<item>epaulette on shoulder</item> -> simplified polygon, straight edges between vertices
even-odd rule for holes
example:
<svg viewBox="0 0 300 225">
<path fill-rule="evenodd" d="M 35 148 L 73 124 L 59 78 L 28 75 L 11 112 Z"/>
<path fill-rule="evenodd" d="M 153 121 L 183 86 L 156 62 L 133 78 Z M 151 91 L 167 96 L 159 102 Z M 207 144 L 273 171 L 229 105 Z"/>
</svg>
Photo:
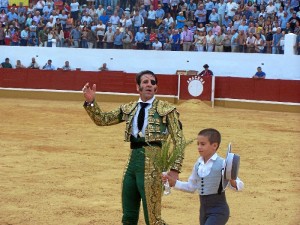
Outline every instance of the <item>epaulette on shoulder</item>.
<svg viewBox="0 0 300 225">
<path fill-rule="evenodd" d="M 134 110 L 137 105 L 138 102 L 136 101 L 128 103 L 127 104 L 121 105 L 121 109 L 124 114 L 129 114 Z"/>
<path fill-rule="evenodd" d="M 174 110 L 176 109 L 175 106 L 170 103 L 166 101 L 159 100 L 157 104 L 157 111 L 160 116 L 164 116 L 168 114 Z"/>
</svg>

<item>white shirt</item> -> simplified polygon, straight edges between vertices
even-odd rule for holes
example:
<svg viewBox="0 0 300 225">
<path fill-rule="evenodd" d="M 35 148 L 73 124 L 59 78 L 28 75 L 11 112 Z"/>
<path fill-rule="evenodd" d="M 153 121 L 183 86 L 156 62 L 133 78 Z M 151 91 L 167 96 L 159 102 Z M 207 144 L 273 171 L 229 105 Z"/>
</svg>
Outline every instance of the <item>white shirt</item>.
<svg viewBox="0 0 300 225">
<path fill-rule="evenodd" d="M 70 5 L 71 12 L 75 12 L 79 10 L 79 3 L 78 2 L 74 2 L 73 4 L 73 1 Z"/>
<path fill-rule="evenodd" d="M 157 43 L 155 42 L 153 42 L 152 46 L 154 50 L 161 50 L 162 48 L 162 43 L 158 41 Z"/>
<path fill-rule="evenodd" d="M 145 108 L 145 115 L 143 127 L 141 133 L 142 131 L 143 136 L 145 136 L 145 128 L 147 127 L 148 123 L 148 111 L 151 107 L 154 100 L 155 100 L 155 96 L 154 96 L 149 100 L 145 102 L 150 104 L 146 107 Z M 138 104 L 138 108 L 133 118 L 132 131 L 132 135 L 136 138 L 139 132 L 137 124 L 138 116 L 139 112 L 141 108 L 140 104 Z M 139 97 L 138 103 L 143 102 Z"/>
<path fill-rule="evenodd" d="M 232 11 L 232 9 L 238 10 L 236 9 L 238 9 L 238 5 L 234 2 L 228 2 L 226 6 L 227 6 L 227 15 L 232 17 L 233 16 L 235 15 L 236 11 Z"/>
<path fill-rule="evenodd" d="M 105 32 L 106 25 L 104 24 L 100 25 L 99 23 L 96 28 L 97 29 L 103 28 L 102 29 L 104 30 L 98 30 L 97 33 L 98 37 L 100 35 L 104 36 Z"/>
<path fill-rule="evenodd" d="M 217 159 L 218 155 L 216 152 L 205 164 L 203 157 L 200 157 L 197 161 L 195 165 L 199 165 L 196 172 L 195 167 L 194 165 L 192 173 L 190 176 L 187 182 L 185 182 L 177 180 L 175 186 L 175 188 L 181 190 L 189 192 L 194 192 L 201 187 L 200 186 L 196 184 L 201 182 L 197 182 L 201 177 L 205 177 L 209 175 L 210 172 L 214 162 Z M 237 191 L 241 191 L 244 187 L 244 183 L 238 178 L 236 180 L 237 189 L 231 186 L 230 182 L 228 182 L 228 186 L 232 189 Z M 225 168 L 225 159 L 223 162 L 223 168 Z M 224 176 L 224 170 L 222 170 L 222 176 Z"/>
</svg>

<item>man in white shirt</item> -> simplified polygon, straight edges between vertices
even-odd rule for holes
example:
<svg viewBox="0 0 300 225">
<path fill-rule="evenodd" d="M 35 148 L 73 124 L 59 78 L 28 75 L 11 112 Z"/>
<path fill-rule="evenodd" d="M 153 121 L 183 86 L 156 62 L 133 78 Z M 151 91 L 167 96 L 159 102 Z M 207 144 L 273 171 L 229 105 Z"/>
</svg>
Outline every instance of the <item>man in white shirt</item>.
<svg viewBox="0 0 300 225">
<path fill-rule="evenodd" d="M 155 50 L 162 50 L 162 43 L 158 41 L 158 38 L 155 38 L 155 40 L 152 45 L 152 49 Z"/>
<path fill-rule="evenodd" d="M 238 4 L 237 4 L 231 0 L 228 0 L 227 5 L 226 12 L 230 20 L 232 20 L 238 8 Z"/>
<path fill-rule="evenodd" d="M 104 24 L 103 24 L 102 20 L 99 20 L 98 24 L 96 28 L 96 33 L 98 37 L 98 42 L 97 47 L 99 48 L 103 48 L 103 40 L 104 38 L 106 25 Z"/>
</svg>

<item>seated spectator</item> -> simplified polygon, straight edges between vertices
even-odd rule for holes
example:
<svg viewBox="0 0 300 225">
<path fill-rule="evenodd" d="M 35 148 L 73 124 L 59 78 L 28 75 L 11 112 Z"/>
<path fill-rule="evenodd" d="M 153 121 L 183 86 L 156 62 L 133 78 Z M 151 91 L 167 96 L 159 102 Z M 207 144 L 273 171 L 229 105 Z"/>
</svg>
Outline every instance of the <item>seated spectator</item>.
<svg viewBox="0 0 300 225">
<path fill-rule="evenodd" d="M 27 68 L 20 62 L 22 61 L 18 60 L 16 62 L 16 67 L 15 65 L 16 69 Z"/>
<path fill-rule="evenodd" d="M 159 40 L 158 42 L 158 38 L 156 38 L 152 45 L 152 49 L 155 50 L 162 50 L 162 44 Z"/>
<path fill-rule="evenodd" d="M 55 68 L 52 64 L 52 60 L 49 59 L 45 65 L 43 66 L 43 70 L 55 70 Z"/>
<path fill-rule="evenodd" d="M 33 56 L 32 61 L 28 67 L 26 68 L 35 69 L 39 69 L 39 66 L 34 57 Z"/>
<path fill-rule="evenodd" d="M 12 68 L 12 66 L 9 61 L 9 58 L 6 58 L 4 63 L 3 61 L 1 64 L 2 68 Z"/>
<path fill-rule="evenodd" d="M 266 74 L 264 73 L 266 72 L 263 72 L 261 67 L 257 67 L 257 71 L 253 77 L 253 78 L 258 79 L 265 79 Z"/>
<path fill-rule="evenodd" d="M 68 70 L 71 70 L 71 68 L 69 64 L 69 61 L 65 61 L 65 63 L 63 67 L 61 68 L 66 71 Z"/>
<path fill-rule="evenodd" d="M 105 63 L 103 63 L 102 67 L 99 68 L 100 71 L 108 71 L 107 64 Z"/>
<path fill-rule="evenodd" d="M 204 70 L 198 74 L 201 76 L 207 76 L 205 75 L 212 76 L 213 74 L 213 72 L 212 71 L 207 68 L 209 68 L 208 64 L 204 64 L 206 65 L 203 65 Z"/>
</svg>

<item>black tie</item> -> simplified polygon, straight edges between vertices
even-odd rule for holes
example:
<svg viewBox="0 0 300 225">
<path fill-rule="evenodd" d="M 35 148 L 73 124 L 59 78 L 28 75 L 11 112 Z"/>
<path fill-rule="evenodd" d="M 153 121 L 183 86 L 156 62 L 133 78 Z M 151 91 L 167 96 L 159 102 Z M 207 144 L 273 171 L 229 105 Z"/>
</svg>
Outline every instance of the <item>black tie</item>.
<svg viewBox="0 0 300 225">
<path fill-rule="evenodd" d="M 138 116 L 138 130 L 141 131 L 143 127 L 144 123 L 145 113 L 145 109 L 148 105 L 148 103 L 140 102 L 140 106 L 141 106 Z"/>
</svg>

